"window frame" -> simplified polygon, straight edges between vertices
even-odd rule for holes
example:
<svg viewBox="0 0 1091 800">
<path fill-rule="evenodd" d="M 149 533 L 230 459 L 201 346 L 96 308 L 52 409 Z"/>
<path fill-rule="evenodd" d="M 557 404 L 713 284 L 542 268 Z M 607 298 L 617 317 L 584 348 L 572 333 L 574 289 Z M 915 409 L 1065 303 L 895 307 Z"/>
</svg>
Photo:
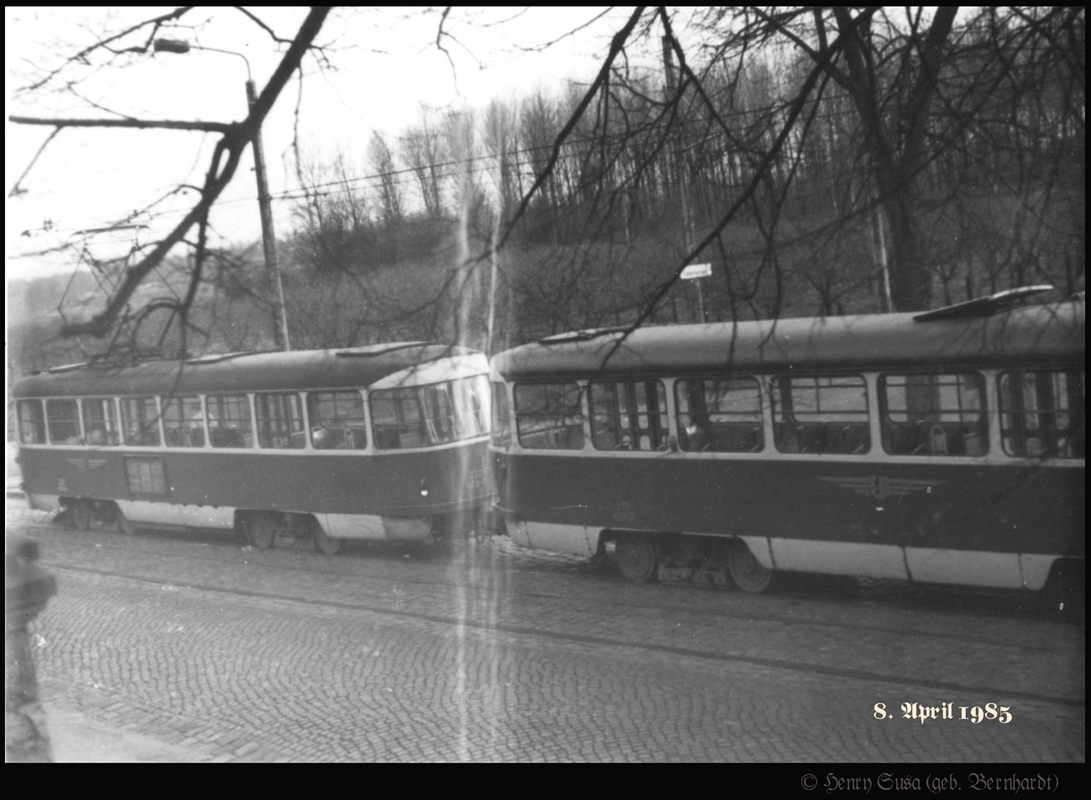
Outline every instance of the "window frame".
<svg viewBox="0 0 1091 800">
<path fill-rule="evenodd" d="M 996 376 L 997 406 L 1002 453 L 1012 458 L 1039 458 L 1048 457 L 1069 460 L 1085 459 L 1085 370 L 1057 368 L 999 370 Z M 1017 402 L 1011 402 L 1016 396 L 1005 397 L 1005 379 L 1015 375 L 1021 376 Z M 1032 393 L 1029 397 L 1034 403 L 1034 409 L 1026 408 L 1028 385 L 1025 380 L 1028 376 L 1033 378 Z M 1043 408 L 1043 400 L 1051 400 L 1054 408 Z M 1058 426 L 1057 421 L 1063 415 L 1066 421 L 1064 427 Z M 1032 415 L 1035 419 L 1035 426 L 1027 424 Z M 1061 397 L 1064 401 L 1063 408 L 1058 401 Z M 1048 385 L 1041 380 L 1048 377 Z"/>
<path fill-rule="evenodd" d="M 368 390 L 368 399 L 375 450 L 386 451 L 431 448 L 489 436 L 489 381 L 486 375 L 481 374 L 420 385 Z M 471 400 L 469 409 L 464 405 L 467 398 Z"/>
<path fill-rule="evenodd" d="M 321 389 L 306 393 L 307 426 L 309 430 L 309 445 L 312 449 L 327 451 L 336 450 L 357 452 L 368 449 L 370 442 L 370 427 L 367 411 L 367 402 L 359 389 Z M 348 397 L 355 398 L 359 412 L 358 416 L 341 416 L 339 403 Z M 333 402 L 336 413 L 332 417 L 323 415 L 320 411 L 322 404 Z M 319 438 L 323 430 L 328 437 Z"/>
<path fill-rule="evenodd" d="M 670 426 L 665 380 L 659 378 L 623 378 L 619 380 L 587 382 L 588 416 L 592 433 L 591 440 L 593 449 L 600 451 L 659 452 L 669 448 Z"/>
<path fill-rule="evenodd" d="M 734 375 L 730 376 L 683 376 L 674 381 L 675 420 L 679 434 L 679 447 L 686 452 L 755 453 L 764 451 L 766 439 L 764 418 L 766 402 L 763 391 L 763 380 L 757 375 Z M 748 410 L 731 410 L 721 405 L 709 411 L 709 397 L 724 398 L 736 393 L 736 387 L 743 384 L 752 384 L 747 390 L 753 389 L 756 405 Z M 699 391 L 700 407 L 694 408 L 695 391 Z"/>
<path fill-rule="evenodd" d="M 50 444 L 57 446 L 76 446 L 84 444 L 79 409 L 79 401 L 75 398 L 48 398 L 45 403 L 46 426 Z M 59 408 L 69 403 L 74 414 L 70 416 L 53 416 L 52 408 Z M 64 425 L 75 426 L 69 436 L 61 436 L 65 431 Z M 58 433 L 55 428 L 61 428 Z"/>
<path fill-rule="evenodd" d="M 85 443 L 89 446 L 120 446 L 122 441 L 116 398 L 112 397 L 85 397 L 80 399 L 80 412 L 83 424 Z M 88 405 L 92 403 L 99 403 L 101 408 L 109 408 L 109 415 L 103 415 L 102 422 L 103 441 L 93 442 L 93 434 L 99 430 L 98 426 L 92 424 L 101 421 L 97 419 L 91 419 L 94 415 L 88 415 Z"/>
<path fill-rule="evenodd" d="M 483 374 L 449 380 L 449 393 L 454 406 L 456 433 L 456 442 L 488 436 L 490 432 L 490 396 L 488 376 Z"/>
<path fill-rule="evenodd" d="M 417 387 L 397 387 L 389 389 L 382 389 L 369 391 L 368 403 L 371 416 L 371 434 L 376 450 L 393 451 L 424 448 L 433 446 L 429 439 L 422 400 Z M 376 413 L 387 404 L 391 404 L 392 416 Z M 408 436 L 415 436 L 420 440 L 404 446 L 403 439 Z M 415 409 L 415 415 L 408 415 L 403 412 L 410 408 Z M 390 438 L 390 431 L 394 432 L 395 439 Z M 389 444 L 392 440 L 397 443 Z"/>
<path fill-rule="evenodd" d="M 209 444 L 214 449 L 253 449 L 256 444 L 254 412 L 249 393 L 225 393 L 205 394 L 205 422 Z M 240 408 L 245 410 L 245 418 L 236 413 Z M 244 422 L 245 426 L 233 424 Z M 217 413 L 214 421 L 213 411 Z M 249 435 L 250 443 L 245 441 Z"/>
<path fill-rule="evenodd" d="M 160 411 L 158 397 L 153 395 L 134 395 L 119 397 L 119 417 L 123 444 L 128 447 L 162 447 L 163 437 L 160 422 Z M 142 412 L 137 415 L 138 419 L 132 421 L 128 409 L 134 404 L 142 401 Z M 141 434 L 140 439 L 133 441 L 129 432 L 134 421 L 137 434 Z M 154 406 L 154 415 L 152 419 L 147 419 L 148 401 Z M 150 442 L 150 433 L 155 434 L 155 442 Z"/>
<path fill-rule="evenodd" d="M 268 450 L 306 450 L 308 437 L 306 426 L 305 405 L 298 392 L 286 391 L 254 392 L 254 418 L 256 433 L 255 439 L 259 449 Z"/>
<path fill-rule="evenodd" d="M 449 382 L 443 382 L 420 386 L 421 407 L 424 413 L 425 428 L 431 445 L 452 443 L 457 440 L 456 412 Z"/>
<path fill-rule="evenodd" d="M 166 465 L 163 458 L 147 456 L 124 456 L 126 484 L 131 494 L 137 497 L 146 497 L 160 500 L 170 496 L 170 485 L 167 479 Z"/>
<path fill-rule="evenodd" d="M 516 382 L 513 389 L 515 431 L 520 447 L 531 450 L 554 451 L 578 451 L 586 448 L 585 420 L 586 416 L 583 404 L 585 386 L 574 380 Z M 520 409 L 520 396 L 523 389 L 529 390 L 542 389 L 546 391 L 544 411 L 524 411 Z M 575 389 L 575 397 L 564 397 L 567 402 L 575 401 L 570 408 L 562 406 L 559 411 L 549 411 L 550 390 L 563 389 L 566 395 Z M 532 429 L 523 425 L 525 420 L 560 421 L 560 424 L 544 425 Z M 528 443 L 527 439 L 532 438 L 535 442 L 539 436 L 551 446 L 544 446 Z M 573 431 L 579 431 L 578 436 L 573 435 Z"/>
<path fill-rule="evenodd" d="M 19 434 L 19 445 L 49 445 L 44 402 L 40 398 L 26 398 L 17 400 L 16 406 L 17 426 Z M 34 425 L 37 431 L 34 441 L 27 441 L 26 433 L 31 432 L 25 426 L 25 422 Z M 37 420 L 27 419 L 23 413 L 23 409 L 37 407 Z"/>
<path fill-rule="evenodd" d="M 208 435 L 205 424 L 206 413 L 203 398 L 199 395 L 173 395 L 159 397 L 165 446 L 189 449 L 204 448 L 208 440 Z M 195 401 L 199 417 L 188 416 L 192 413 L 192 402 Z M 179 434 L 177 443 L 171 441 L 173 433 Z M 177 418 L 172 418 L 172 412 L 178 408 Z M 195 431 L 200 433 L 199 437 L 191 434 Z"/>
<path fill-rule="evenodd" d="M 508 390 L 508 384 L 504 382 L 490 381 L 490 390 L 492 394 L 490 440 L 493 445 L 506 448 L 512 444 L 513 436 L 513 430 L 511 406 Z"/>
<path fill-rule="evenodd" d="M 866 374 L 856 372 L 809 372 L 804 374 L 768 374 L 766 378 L 775 449 L 780 453 L 829 456 L 862 456 L 870 453 L 873 445 L 871 433 L 872 405 Z M 863 400 L 863 407 L 844 409 L 823 407 L 822 396 L 825 389 L 850 389 Z M 796 406 L 804 397 L 801 392 L 813 390 L 814 407 L 800 411 Z M 785 384 L 789 387 L 786 403 L 783 396 Z"/>
<path fill-rule="evenodd" d="M 989 426 L 988 379 L 982 372 L 972 369 L 951 369 L 947 370 L 884 372 L 877 373 L 876 384 L 880 410 L 879 419 L 882 448 L 887 455 L 922 457 L 982 457 L 990 453 Z M 928 407 L 910 410 L 909 395 L 912 388 L 920 393 L 927 389 Z M 891 388 L 902 389 L 904 402 L 896 408 L 891 408 Z M 954 387 L 955 405 L 945 403 L 950 387 Z M 975 396 L 978 404 L 976 408 L 963 400 Z M 901 383 L 891 383 L 892 378 L 903 379 Z M 968 379 L 973 379 L 977 385 L 972 387 Z"/>
</svg>

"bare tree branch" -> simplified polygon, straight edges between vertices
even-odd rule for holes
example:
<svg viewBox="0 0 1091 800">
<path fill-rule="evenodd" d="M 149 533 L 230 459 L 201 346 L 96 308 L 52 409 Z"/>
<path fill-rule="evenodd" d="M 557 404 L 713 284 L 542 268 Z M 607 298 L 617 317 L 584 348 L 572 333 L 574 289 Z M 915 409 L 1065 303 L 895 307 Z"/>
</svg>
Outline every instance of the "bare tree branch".
<svg viewBox="0 0 1091 800">
<path fill-rule="evenodd" d="M 445 36 L 450 38 L 450 35 L 445 32 L 443 27 L 453 7 L 445 7 L 442 12 L 441 18 L 437 30 L 437 34 L 435 42 L 436 47 L 446 56 L 451 67 L 453 73 L 455 73 L 455 66 L 450 54 L 444 46 L 442 41 Z"/>
<path fill-rule="evenodd" d="M 97 50 L 104 49 L 111 53 L 124 52 L 146 52 L 151 45 L 157 31 L 163 24 L 177 21 L 194 7 L 181 7 L 173 11 L 155 18 L 141 22 L 81 50 L 69 58 L 59 67 L 51 71 L 42 79 L 30 85 L 17 90 L 15 94 L 22 94 L 40 88 L 49 82 L 73 62 L 81 62 L 86 63 L 88 56 Z M 145 44 L 138 48 L 127 48 L 121 51 L 111 50 L 108 45 L 125 37 L 149 25 L 152 27 Z"/>
<path fill-rule="evenodd" d="M 16 181 L 8 194 L 8 199 L 17 196 L 26 192 L 21 185 L 23 180 L 28 174 L 40 157 L 46 148 L 60 132 L 61 128 L 55 128 L 38 149 L 23 172 Z"/>
<path fill-rule="evenodd" d="M 594 96 L 607 81 L 612 66 L 647 7 L 638 7 L 631 15 L 623 28 L 613 37 L 609 51 L 598 74 L 565 125 L 555 139 L 549 159 L 541 172 L 537 175 L 534 183 L 524 196 L 496 247 L 498 251 L 503 250 L 515 226 L 524 214 L 530 201 L 552 172 L 556 165 L 560 156 L 562 146 L 570 133 L 576 126 Z"/>
<path fill-rule="evenodd" d="M 8 120 L 17 124 L 53 126 L 58 130 L 67 127 L 83 127 L 88 128 L 97 127 L 120 128 L 185 130 L 228 134 L 239 126 L 235 123 L 225 123 L 196 121 L 144 120 L 127 118 L 114 120 L 98 119 L 60 118 L 40 118 L 11 115 Z"/>
<path fill-rule="evenodd" d="M 758 169 L 750 183 L 713 229 L 683 260 L 669 280 L 664 283 L 637 319 L 616 341 L 603 360 L 604 366 L 617 350 L 621 348 L 628 336 L 646 322 L 660 302 L 680 278 L 682 270 L 692 262 L 695 256 L 716 240 L 738 211 L 750 198 L 764 179 L 767 165 L 775 159 L 794 128 L 796 120 L 804 109 L 813 89 L 824 76 L 828 78 L 825 68 L 828 61 L 832 60 L 843 47 L 848 32 L 843 31 L 810 71 L 803 85 L 799 90 L 781 130 L 765 158 L 765 163 Z"/>
<path fill-rule="evenodd" d="M 291 44 L 291 40 L 280 37 L 262 20 L 244 7 L 233 7 L 252 21 L 268 34 L 273 41 L 279 44 Z"/>
<path fill-rule="evenodd" d="M 69 336 L 85 334 L 102 336 L 106 334 L 139 285 L 173 247 L 180 242 L 193 225 L 206 218 L 210 208 L 233 177 L 243 150 L 253 139 L 253 134 L 265 117 L 321 28 L 331 8 L 319 7 L 311 10 L 267 85 L 252 107 L 250 116 L 240 125 L 230 125 L 214 152 L 199 202 L 174 229 L 140 262 L 129 268 L 117 291 L 107 304 L 105 309 L 88 321 L 68 324 L 62 330 L 62 335 Z"/>
<path fill-rule="evenodd" d="M 612 12 L 614 8 L 609 8 L 597 14 L 585 23 L 569 30 L 554 39 L 537 46 L 531 47 L 519 47 L 518 49 L 524 52 L 542 52 L 562 41 L 572 37 L 586 29 Z"/>
</svg>

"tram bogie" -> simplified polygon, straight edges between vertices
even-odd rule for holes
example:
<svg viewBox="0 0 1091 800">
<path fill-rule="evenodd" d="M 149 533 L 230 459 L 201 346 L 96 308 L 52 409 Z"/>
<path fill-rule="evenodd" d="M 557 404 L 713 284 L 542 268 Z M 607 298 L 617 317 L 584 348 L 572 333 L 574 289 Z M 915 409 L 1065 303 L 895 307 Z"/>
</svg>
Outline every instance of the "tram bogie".
<svg viewBox="0 0 1091 800">
<path fill-rule="evenodd" d="M 728 558 L 734 540 L 722 537 L 700 536 L 629 530 L 607 530 L 602 533 L 599 557 L 611 561 L 627 579 L 639 583 L 661 581 L 675 583 L 687 583 L 728 588 L 735 586 L 729 566 Z"/>
</svg>

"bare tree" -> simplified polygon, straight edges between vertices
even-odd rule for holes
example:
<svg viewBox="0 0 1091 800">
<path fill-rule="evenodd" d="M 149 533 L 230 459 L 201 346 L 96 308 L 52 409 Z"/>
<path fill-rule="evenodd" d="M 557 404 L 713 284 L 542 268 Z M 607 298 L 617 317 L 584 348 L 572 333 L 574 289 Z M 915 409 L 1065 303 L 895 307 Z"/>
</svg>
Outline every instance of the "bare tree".
<svg viewBox="0 0 1091 800">
<path fill-rule="evenodd" d="M 364 270 L 374 258 L 375 233 L 370 204 L 363 179 L 352 170 L 344 153 L 338 151 L 331 165 L 325 166 L 310 158 L 299 164 L 297 177 L 303 189 L 303 200 L 295 208 L 296 228 L 291 241 L 291 254 L 297 267 L 319 274 L 342 273 L 356 273 Z"/>
<path fill-rule="evenodd" d="M 446 161 L 441 133 L 430 113 L 422 109 L 420 124 L 409 128 L 399 139 L 402 160 L 413 172 L 417 179 L 425 212 L 430 217 L 437 218 L 443 215 L 444 209 L 441 176 L 442 162 Z"/>
<path fill-rule="evenodd" d="M 687 320 L 678 274 L 695 259 L 713 261 L 717 275 L 707 288 L 713 318 L 924 308 L 937 290 L 945 301 L 1021 281 L 1051 280 L 1074 292 L 1084 281 L 1084 13 L 1083 8 L 923 9 L 754 7 L 678 10 L 640 7 L 619 23 L 594 78 L 555 97 L 541 90 L 514 105 L 448 114 L 441 126 L 428 117 L 396 139 L 404 173 L 378 133 L 369 144 L 370 176 L 355 175 L 345 162 L 299 170 L 308 200 L 293 238 L 300 268 L 357 277 L 366 264 L 382 264 L 392 285 L 423 280 L 411 303 L 379 281 L 366 285 L 369 319 L 358 318 L 359 331 L 404 329 L 409 313 L 425 316 L 429 330 L 499 328 L 457 312 L 460 295 L 478 301 L 482 285 L 502 286 L 517 339 L 565 326 Z M 280 66 L 246 121 L 232 124 L 165 120 L 18 120 L 63 128 L 76 124 L 192 130 L 220 138 L 198 201 L 180 226 L 132 266 L 102 312 L 65 330 L 103 335 L 119 322 L 137 286 L 174 243 L 186 242 L 198 250 L 191 277 L 201 281 L 208 206 L 231 177 L 238 155 L 314 39 L 326 13 L 316 8 L 289 42 Z M 428 266 L 364 256 L 377 214 L 386 229 L 413 221 L 404 181 L 418 187 L 424 216 L 437 220 L 446 209 L 457 221 L 449 251 L 441 255 L 443 226 L 414 229 L 438 238 Z M 160 28 L 190 14 L 184 8 L 135 27 L 145 44 L 121 52 L 146 52 Z M 438 10 L 435 45 L 443 51 L 456 41 L 451 27 L 457 11 Z M 117 39 L 107 39 L 74 59 L 109 55 Z M 381 295 L 398 301 L 385 311 L 372 302 Z M 493 279 L 483 285 L 479 268 L 488 266 Z M 486 174 L 495 176 L 497 192 L 487 191 Z M 176 306 L 187 311 L 191 291 Z"/>
<path fill-rule="evenodd" d="M 387 228 L 393 228 L 404 218 L 401 186 L 397 178 L 397 169 L 393 153 L 380 133 L 374 132 L 368 146 L 370 166 L 378 177 L 380 202 L 380 212 L 383 223 Z"/>
<path fill-rule="evenodd" d="M 980 126 L 1004 106 L 1005 130 L 1035 129 L 1038 141 L 1057 142 L 1062 153 L 1050 152 L 1051 165 L 1082 144 L 1082 9 L 975 11 L 956 27 L 956 10 L 890 12 L 881 10 L 734 7 L 695 12 L 685 17 L 686 36 L 675 33 L 684 15 L 664 9 L 635 13 L 616 37 L 601 71 L 559 124 L 548 159 L 539 160 L 532 194 L 549 205 L 609 208 L 622 191 L 632 215 L 641 211 L 646 198 L 678 197 L 679 170 L 684 170 L 698 235 L 676 264 L 673 277 L 650 299 L 640 318 L 648 318 L 669 294 L 681 268 L 697 258 L 721 262 L 724 279 L 717 287 L 725 308 L 757 303 L 753 313 L 777 315 L 799 285 L 815 295 L 820 313 L 838 313 L 861 288 L 870 286 L 880 305 L 887 281 L 893 310 L 927 308 L 936 279 L 952 273 L 947 210 L 966 184 L 936 184 L 940 164 L 987 140 Z M 1035 186 L 1010 187 L 1010 164 L 994 172 L 1021 211 L 1003 218 L 1008 229 L 1033 230 L 1036 238 L 994 238 L 1026 267 L 1005 275 L 1008 281 L 1028 280 L 1056 268 L 1031 255 L 1060 232 L 1045 233 L 1043 202 L 1028 202 L 1045 191 L 1044 203 L 1067 219 L 1082 211 L 1082 182 L 1078 199 L 1058 201 L 1061 176 L 1037 174 Z M 630 49 L 647 46 L 657 29 L 680 76 L 658 104 L 645 75 L 632 71 L 626 57 Z M 1061 236 L 1078 244 L 1061 257 L 1067 287 L 1081 285 L 1082 234 L 1076 225 Z M 525 196 L 515 219 L 533 226 L 535 204 Z M 540 98 L 524 110 L 523 122 L 547 118 Z M 1038 98 L 1054 98 L 1056 113 L 1042 113 Z M 846 267 L 871 261 L 873 266 L 861 271 Z M 756 234 L 755 246 L 745 245 L 749 229 Z M 1019 149 L 1034 150 L 1031 135 Z M 1006 148 L 988 146 L 993 158 Z"/>
<path fill-rule="evenodd" d="M 255 100 L 245 120 L 235 123 L 194 122 L 167 120 L 14 117 L 10 120 L 18 124 L 51 126 L 57 131 L 69 128 L 121 128 L 195 131 L 219 135 L 196 202 L 180 223 L 126 270 L 102 310 L 87 319 L 68 323 L 62 330 L 64 336 L 90 335 L 104 337 L 123 321 L 138 328 L 147 315 L 160 307 L 145 307 L 129 320 L 126 309 L 137 288 L 176 245 L 185 242 L 195 247 L 196 255 L 186 294 L 179 301 L 163 301 L 178 322 L 183 342 L 189 329 L 187 319 L 200 285 L 205 264 L 208 221 L 210 208 L 231 180 L 244 150 L 253 140 L 264 119 L 294 72 L 299 69 L 304 56 L 312 47 L 330 10 L 327 6 L 310 9 L 296 34 L 289 40 L 279 38 L 258 18 L 246 11 L 247 17 L 264 30 L 278 43 L 287 44 L 287 48 L 271 78 Z M 25 95 L 63 81 L 66 69 L 99 58 L 109 64 L 130 54 L 145 54 L 151 50 L 161 29 L 185 18 L 194 9 L 185 7 L 128 27 L 76 52 L 59 67 L 20 90 Z"/>
</svg>

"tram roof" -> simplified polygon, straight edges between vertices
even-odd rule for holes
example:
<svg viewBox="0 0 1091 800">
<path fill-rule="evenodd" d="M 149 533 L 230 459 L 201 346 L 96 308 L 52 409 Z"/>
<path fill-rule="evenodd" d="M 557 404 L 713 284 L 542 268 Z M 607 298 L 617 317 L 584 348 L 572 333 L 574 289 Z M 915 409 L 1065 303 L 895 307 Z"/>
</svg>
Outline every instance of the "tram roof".
<svg viewBox="0 0 1091 800">
<path fill-rule="evenodd" d="M 14 397 L 31 397 L 194 393 L 275 390 L 309 390 L 325 388 L 366 387 L 397 373 L 452 357 L 483 356 L 479 351 L 462 346 L 419 342 L 407 342 L 328 350 L 226 354 L 205 356 L 182 360 L 151 360 L 123 366 L 106 362 L 92 362 L 56 368 L 24 378 L 14 384 L 12 391 Z"/>
<path fill-rule="evenodd" d="M 637 329 L 622 341 L 623 329 L 579 332 L 558 335 L 500 353 L 492 360 L 492 368 L 507 379 L 538 379 L 562 376 L 586 378 L 602 375 L 647 375 L 775 370 L 839 370 L 889 368 L 907 369 L 946 366 L 993 366 L 1023 364 L 1084 364 L 1084 303 L 1080 301 L 1020 307 L 993 316 L 943 319 L 914 319 L 919 314 L 905 313 L 646 327 Z"/>
</svg>

